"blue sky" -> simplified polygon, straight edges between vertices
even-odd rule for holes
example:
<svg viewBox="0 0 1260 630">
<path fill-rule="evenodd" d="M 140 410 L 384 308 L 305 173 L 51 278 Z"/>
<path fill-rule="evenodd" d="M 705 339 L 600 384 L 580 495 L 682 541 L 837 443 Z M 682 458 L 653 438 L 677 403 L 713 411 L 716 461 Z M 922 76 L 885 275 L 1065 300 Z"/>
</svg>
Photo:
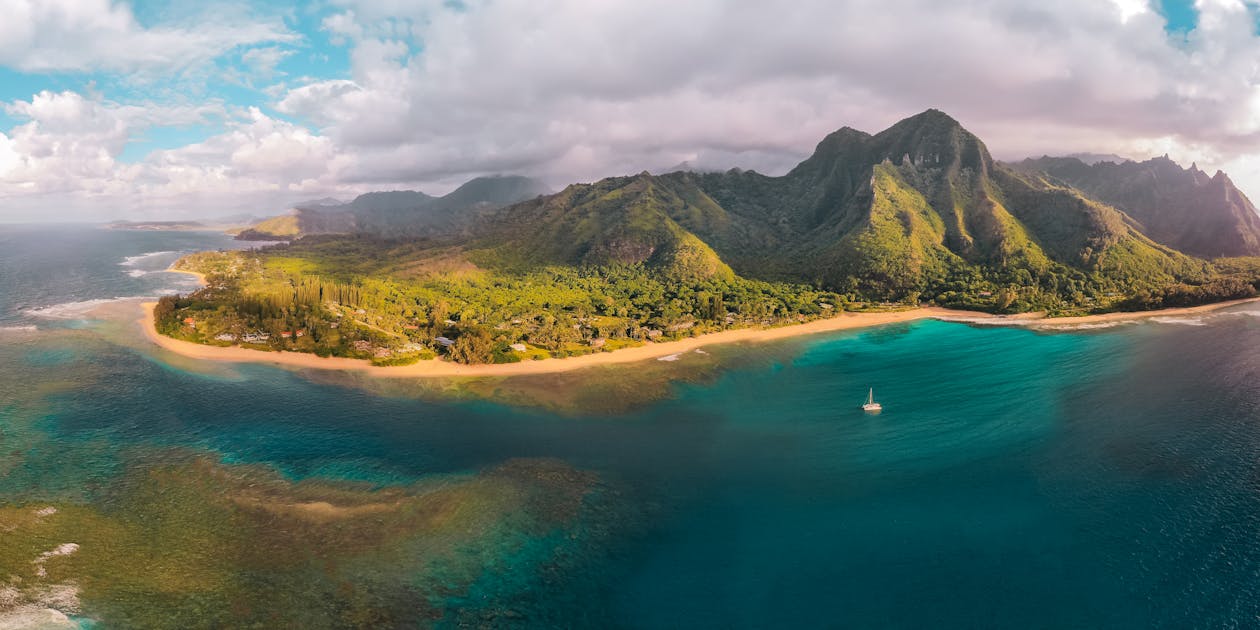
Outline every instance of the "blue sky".
<svg viewBox="0 0 1260 630">
<path fill-rule="evenodd" d="M 0 123 L 0 220 L 39 216 L 50 202 L 78 217 L 280 211 L 300 199 L 406 187 L 439 194 L 478 174 L 519 173 L 541 177 L 554 186 L 687 162 L 702 166 L 782 172 L 807 155 L 820 137 L 844 124 L 873 131 L 928 107 L 942 108 L 979 134 L 999 158 L 1084 151 L 1140 158 L 1167 153 L 1183 163 L 1227 170 L 1248 193 L 1260 193 L 1260 71 L 1259 0 L 1067 0 L 1037 4 L 1014 0 L 943 3 L 932 0 L 799 0 L 791 4 L 650 0 L 322 0 L 297 4 L 209 0 L 0 0 Z"/>
</svg>

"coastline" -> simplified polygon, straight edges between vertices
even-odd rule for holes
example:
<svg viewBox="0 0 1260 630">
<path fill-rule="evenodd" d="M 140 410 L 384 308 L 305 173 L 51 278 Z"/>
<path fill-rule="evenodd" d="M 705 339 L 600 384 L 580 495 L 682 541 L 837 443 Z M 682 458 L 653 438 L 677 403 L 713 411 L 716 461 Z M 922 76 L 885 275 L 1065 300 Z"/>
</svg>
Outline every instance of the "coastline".
<svg viewBox="0 0 1260 630">
<path fill-rule="evenodd" d="M 306 369 L 318 369 L 361 372 L 374 376 L 400 378 L 516 376 L 567 372 L 591 367 L 633 363 L 695 351 L 705 346 L 746 342 L 759 343 L 801 336 L 929 319 L 962 323 L 1053 329 L 1059 327 L 1199 314 L 1257 301 L 1258 297 L 1192 307 L 1059 318 L 1048 318 L 1038 313 L 1004 316 L 934 307 L 922 307 L 901 311 L 870 313 L 849 313 L 805 323 L 771 328 L 749 328 L 723 331 L 675 341 L 650 342 L 643 346 L 568 358 L 554 358 L 505 364 L 467 365 L 439 359 L 427 360 L 404 366 L 373 366 L 369 360 L 337 357 L 320 357 L 310 353 L 259 350 L 236 347 L 211 346 L 176 339 L 162 335 L 156 330 L 153 314 L 155 302 L 142 303 L 143 314 L 138 322 L 150 342 L 171 352 L 190 358 L 220 362 L 273 364 Z M 195 275 L 204 283 L 204 275 L 182 271 Z"/>
<path fill-rule="evenodd" d="M 1103 324 L 1136 321 L 1150 318 L 1195 315 L 1216 311 L 1244 304 L 1260 301 L 1260 297 L 1252 297 L 1189 307 L 1178 307 L 1145 311 L 1130 311 L 1066 317 L 1046 317 L 1044 313 L 1024 313 L 1000 316 L 985 314 L 978 318 L 962 311 L 949 311 L 954 314 L 938 318 L 943 321 L 989 325 L 1016 326 L 1043 329 L 1050 329 L 1095 324 Z"/>
<path fill-rule="evenodd" d="M 751 328 L 723 331 L 675 341 L 650 342 L 642 346 L 575 357 L 547 359 L 504 364 L 467 365 L 439 359 L 428 360 L 405 366 L 373 366 L 368 360 L 337 357 L 321 357 L 308 353 L 258 350 L 236 347 L 210 346 L 176 339 L 162 335 L 156 329 L 153 316 L 154 302 L 142 303 L 143 314 L 138 322 L 149 340 L 164 349 L 186 357 L 214 361 L 244 363 L 268 363 L 307 369 L 347 370 L 387 377 L 443 377 L 516 376 L 566 372 L 590 367 L 631 363 L 686 353 L 711 345 L 747 342 L 763 342 L 800 336 L 950 316 L 989 318 L 988 314 L 931 307 L 876 313 L 851 313 L 805 323 L 771 328 Z"/>
<path fill-rule="evenodd" d="M 192 271 L 176 269 L 174 267 L 174 262 L 172 265 L 166 269 L 166 272 L 184 274 L 194 276 L 202 287 L 209 285 L 206 277 L 203 273 Z"/>
</svg>

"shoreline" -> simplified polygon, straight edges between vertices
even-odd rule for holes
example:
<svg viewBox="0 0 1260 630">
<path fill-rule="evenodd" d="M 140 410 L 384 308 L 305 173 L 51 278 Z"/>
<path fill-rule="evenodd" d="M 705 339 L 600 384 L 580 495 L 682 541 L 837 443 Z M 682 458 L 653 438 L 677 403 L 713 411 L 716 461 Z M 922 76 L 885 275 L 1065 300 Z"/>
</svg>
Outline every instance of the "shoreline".
<svg viewBox="0 0 1260 630">
<path fill-rule="evenodd" d="M 1046 317 L 1044 313 L 1022 313 L 1010 315 L 992 315 L 986 314 L 982 317 L 973 317 L 960 311 L 952 311 L 958 315 L 953 316 L 937 317 L 942 321 L 985 325 L 1016 326 L 1041 329 L 1049 329 L 1094 324 L 1133 322 L 1156 317 L 1173 317 L 1208 313 L 1244 304 L 1260 301 L 1260 297 L 1253 297 L 1188 307 L 1177 307 L 1145 311 L 1128 311 L 1066 317 Z"/>
<path fill-rule="evenodd" d="M 1003 316 L 933 307 L 923 307 L 899 311 L 872 313 L 848 313 L 805 323 L 771 328 L 748 328 L 724 331 L 674 341 L 649 343 L 643 346 L 568 358 L 555 358 L 504 364 L 467 365 L 439 359 L 426 360 L 407 366 L 372 366 L 369 360 L 337 357 L 324 358 L 308 353 L 285 351 L 267 351 L 235 347 L 210 346 L 171 338 L 157 332 L 153 316 L 154 302 L 144 302 L 139 323 L 148 339 L 157 346 L 184 357 L 220 362 L 273 364 L 301 368 L 360 372 L 374 376 L 400 378 L 517 376 L 568 372 L 591 367 L 632 363 L 692 352 L 705 346 L 745 342 L 758 343 L 802 336 L 929 319 L 962 323 L 1045 328 L 1205 313 L 1260 300 L 1259 297 L 1192 307 L 1048 319 L 1038 314 Z"/>
<path fill-rule="evenodd" d="M 748 328 L 724 331 L 673 341 L 648 343 L 642 346 L 567 358 L 554 358 L 516 363 L 469 365 L 439 359 L 425 360 L 406 366 L 372 366 L 369 360 L 338 357 L 319 357 L 310 353 L 259 350 L 236 347 L 210 346 L 164 336 L 157 332 L 153 316 L 155 302 L 145 302 L 139 323 L 150 341 L 165 349 L 185 357 L 223 362 L 276 364 L 301 368 L 357 371 L 375 376 L 398 377 L 516 376 L 566 372 L 596 366 L 632 363 L 691 352 L 704 346 L 745 342 L 763 342 L 805 335 L 869 327 L 953 315 L 981 318 L 992 317 L 988 314 L 931 307 L 879 313 L 851 313 L 805 323 L 771 328 Z"/>
</svg>

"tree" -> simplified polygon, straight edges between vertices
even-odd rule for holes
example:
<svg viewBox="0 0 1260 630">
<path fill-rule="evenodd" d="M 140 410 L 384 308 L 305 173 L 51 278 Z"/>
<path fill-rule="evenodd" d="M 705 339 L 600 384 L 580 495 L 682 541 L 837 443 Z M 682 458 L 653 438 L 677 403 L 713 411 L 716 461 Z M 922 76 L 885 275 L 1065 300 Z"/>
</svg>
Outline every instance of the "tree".
<svg viewBox="0 0 1260 630">
<path fill-rule="evenodd" d="M 485 328 L 478 326 L 463 328 L 460 334 L 450 349 L 450 354 L 453 360 L 462 363 L 471 364 L 490 363 L 493 359 L 494 342 L 489 332 Z"/>
</svg>

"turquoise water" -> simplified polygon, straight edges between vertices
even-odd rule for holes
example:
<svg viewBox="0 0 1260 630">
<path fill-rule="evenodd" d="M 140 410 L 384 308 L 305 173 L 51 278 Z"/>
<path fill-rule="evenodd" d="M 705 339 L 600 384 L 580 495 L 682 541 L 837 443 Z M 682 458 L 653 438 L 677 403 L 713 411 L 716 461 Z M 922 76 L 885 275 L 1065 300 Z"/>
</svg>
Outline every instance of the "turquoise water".
<svg viewBox="0 0 1260 630">
<path fill-rule="evenodd" d="M 426 594 L 442 611 L 431 623 L 537 627 L 1249 627 L 1260 623 L 1260 373 L 1260 309 L 1245 307 L 1215 316 L 1052 333 L 927 321 L 718 353 L 726 366 L 715 379 L 675 387 L 671 397 L 621 413 L 563 415 L 490 403 L 381 395 L 350 384 L 259 365 L 197 371 L 109 333 L 111 315 L 84 314 L 82 302 L 178 290 L 186 280 L 157 272 L 181 251 L 230 245 L 217 235 L 121 232 L 77 228 L 0 227 L 0 374 L 0 437 L 12 464 L 0 479 L 0 505 L 58 501 L 108 512 L 124 509 L 111 499 L 138 457 L 164 461 L 172 453 L 200 453 L 231 466 L 264 465 L 295 481 L 349 481 L 381 489 L 477 473 L 517 460 L 550 461 L 598 478 L 598 489 L 583 500 L 595 507 L 562 528 L 521 528 L 509 537 L 460 543 L 481 551 L 439 595 Z M 93 601 L 85 592 L 81 615 L 110 628 L 110 602 Z M 886 411 L 872 417 L 856 408 L 873 386 Z M 410 576 L 437 570 L 420 565 L 404 567 Z M 537 501 L 557 500 L 546 485 Z M 43 392 L 35 383 L 61 383 Z"/>
</svg>

